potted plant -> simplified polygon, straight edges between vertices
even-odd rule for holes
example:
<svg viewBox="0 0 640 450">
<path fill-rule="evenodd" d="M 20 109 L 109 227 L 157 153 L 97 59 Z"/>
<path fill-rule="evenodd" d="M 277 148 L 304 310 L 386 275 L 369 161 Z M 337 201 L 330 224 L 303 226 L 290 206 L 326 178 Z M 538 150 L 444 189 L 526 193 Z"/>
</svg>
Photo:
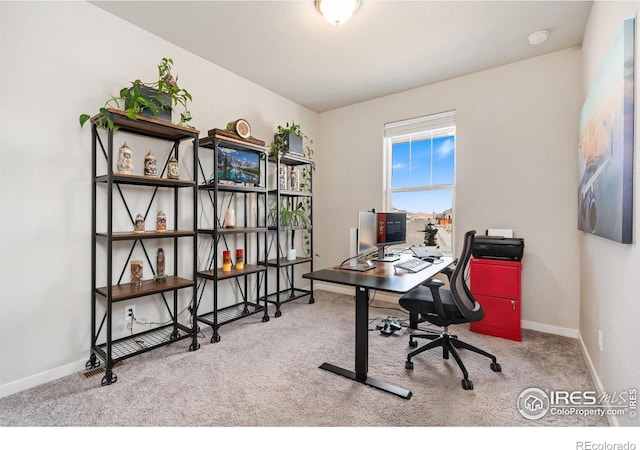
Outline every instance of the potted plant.
<svg viewBox="0 0 640 450">
<path fill-rule="evenodd" d="M 279 208 L 279 223 L 280 229 L 287 231 L 291 231 L 291 238 L 290 245 L 287 246 L 287 259 L 292 260 L 296 258 L 294 245 L 295 241 L 295 233 L 297 229 L 310 230 L 311 226 L 311 221 L 308 213 L 305 208 L 303 202 L 298 202 L 296 206 L 290 204 L 288 200 L 281 200 L 279 207 L 273 201 L 269 213 L 269 221 L 274 227 L 277 223 L 278 218 L 277 216 Z"/>
<path fill-rule="evenodd" d="M 278 125 L 273 141 L 270 145 L 271 155 L 274 157 L 284 155 L 290 152 L 299 154 L 307 158 L 311 158 L 313 154 L 313 150 L 310 146 L 313 142 L 301 129 L 299 125 L 292 121 L 291 125 L 287 122 L 285 126 Z"/>
<path fill-rule="evenodd" d="M 158 80 L 154 82 L 143 82 L 138 79 L 131 82 L 131 86 L 122 88 L 117 96 L 111 96 L 99 110 L 97 124 L 102 128 L 113 130 L 117 129 L 109 113 L 109 108 L 122 110 L 129 119 L 137 120 L 137 116 L 142 115 L 157 118 L 162 114 L 168 112 L 168 120 L 171 120 L 170 112 L 180 104 L 184 110 L 180 113 L 180 120 L 179 125 L 191 127 L 187 123 L 192 119 L 186 103 L 192 100 L 192 95 L 185 89 L 178 86 L 178 76 L 173 76 L 171 72 L 173 62 L 172 58 L 163 58 L 158 66 Z M 79 121 L 81 126 L 92 117 L 87 114 L 80 114 Z"/>
</svg>

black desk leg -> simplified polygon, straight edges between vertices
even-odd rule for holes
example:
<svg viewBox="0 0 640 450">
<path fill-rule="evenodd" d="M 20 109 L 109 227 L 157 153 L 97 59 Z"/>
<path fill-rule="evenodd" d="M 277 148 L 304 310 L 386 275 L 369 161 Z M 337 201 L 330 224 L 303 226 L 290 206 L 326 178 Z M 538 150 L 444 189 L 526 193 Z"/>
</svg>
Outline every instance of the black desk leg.
<svg viewBox="0 0 640 450">
<path fill-rule="evenodd" d="M 367 376 L 368 366 L 368 324 L 369 289 L 362 287 L 356 287 L 355 324 L 355 372 L 338 367 L 328 363 L 323 363 L 319 368 L 326 370 L 353 380 L 399 396 L 406 399 L 410 399 L 412 394 L 410 391 Z"/>
<path fill-rule="evenodd" d="M 368 364 L 368 317 L 369 295 L 369 289 L 364 287 L 356 287 L 355 322 L 355 372 L 357 381 L 365 381 L 367 378 Z"/>
</svg>

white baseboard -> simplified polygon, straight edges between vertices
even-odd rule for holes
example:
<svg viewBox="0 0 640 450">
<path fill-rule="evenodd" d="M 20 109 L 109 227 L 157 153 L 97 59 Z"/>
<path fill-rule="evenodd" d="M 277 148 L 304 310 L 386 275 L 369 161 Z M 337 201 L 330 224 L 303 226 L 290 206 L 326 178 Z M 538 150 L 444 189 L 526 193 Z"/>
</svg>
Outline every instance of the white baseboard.
<svg viewBox="0 0 640 450">
<path fill-rule="evenodd" d="M 579 333 L 577 329 L 573 329 L 551 325 L 535 322 L 523 320 L 521 322 L 521 327 L 525 329 L 533 330 L 566 337 L 574 338 L 578 338 Z"/>
<path fill-rule="evenodd" d="M 522 328 L 557 335 L 574 338 L 577 338 L 579 333 L 577 329 L 573 329 L 524 320 L 521 323 Z M 346 287 L 315 282 L 314 289 L 320 289 L 332 292 L 350 295 L 355 295 L 354 287 Z M 380 292 L 376 292 L 374 299 L 377 300 L 398 304 L 399 295 Z"/>
<path fill-rule="evenodd" d="M 603 385 L 599 377 L 589 353 L 582 337 L 578 331 L 578 340 L 584 358 L 596 388 L 596 390 L 600 395 L 605 390 Z M 621 427 L 615 415 L 611 415 L 607 417 L 610 426 L 615 427 Z"/>
<path fill-rule="evenodd" d="M 37 374 L 18 380 L 0 386 L 0 398 L 8 396 L 37 386 L 46 383 L 53 381 L 62 377 L 81 372 L 85 370 L 85 365 L 88 359 L 74 362 Z"/>
</svg>

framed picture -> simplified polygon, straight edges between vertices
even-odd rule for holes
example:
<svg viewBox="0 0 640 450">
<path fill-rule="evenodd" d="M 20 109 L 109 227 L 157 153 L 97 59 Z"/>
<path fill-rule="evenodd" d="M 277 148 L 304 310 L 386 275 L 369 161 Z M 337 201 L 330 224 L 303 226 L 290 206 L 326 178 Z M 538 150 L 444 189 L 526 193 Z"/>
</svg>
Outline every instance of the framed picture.
<svg viewBox="0 0 640 450">
<path fill-rule="evenodd" d="M 578 228 L 583 231 L 623 243 L 632 243 L 633 160 L 634 142 L 634 67 L 635 19 L 630 19 L 625 21 L 587 97 L 580 113 L 578 147 L 579 153 Z"/>
<path fill-rule="evenodd" d="M 260 154 L 255 152 L 219 147 L 217 157 L 218 161 L 217 170 L 217 179 L 238 183 L 244 183 L 256 186 L 260 186 L 261 181 L 260 164 Z"/>
</svg>

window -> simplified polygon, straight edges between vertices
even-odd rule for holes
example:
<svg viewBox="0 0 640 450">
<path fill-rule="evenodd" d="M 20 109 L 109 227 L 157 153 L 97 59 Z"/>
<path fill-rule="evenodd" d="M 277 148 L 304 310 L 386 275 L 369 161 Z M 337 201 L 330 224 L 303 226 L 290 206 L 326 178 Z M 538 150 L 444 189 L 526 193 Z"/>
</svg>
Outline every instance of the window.
<svg viewBox="0 0 640 450">
<path fill-rule="evenodd" d="M 407 244 L 412 245 L 437 245 L 442 253 L 449 255 L 455 254 L 453 247 L 453 236 L 455 185 L 455 111 L 452 111 L 404 121 L 386 124 L 384 129 L 386 173 L 385 182 L 385 210 L 407 212 Z"/>
</svg>

